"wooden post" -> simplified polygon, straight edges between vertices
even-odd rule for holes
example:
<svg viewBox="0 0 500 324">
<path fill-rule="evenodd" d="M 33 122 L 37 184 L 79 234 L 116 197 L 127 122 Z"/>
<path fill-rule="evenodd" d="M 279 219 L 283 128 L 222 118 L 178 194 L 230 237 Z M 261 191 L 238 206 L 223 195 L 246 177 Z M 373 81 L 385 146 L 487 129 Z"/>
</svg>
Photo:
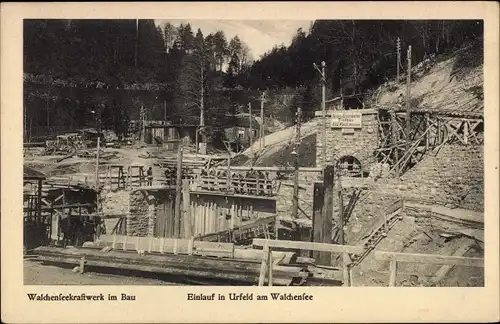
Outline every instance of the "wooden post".
<svg viewBox="0 0 500 324">
<path fill-rule="evenodd" d="M 268 269 L 267 266 L 268 259 L 269 255 L 270 249 L 268 245 L 268 242 L 266 241 L 263 248 L 263 256 L 261 264 L 260 274 L 259 275 L 258 286 L 264 286 L 266 270 Z"/>
<path fill-rule="evenodd" d="M 182 190 L 183 213 L 184 233 L 184 237 L 186 238 L 190 238 L 193 236 L 192 227 L 191 207 L 190 195 L 189 180 L 186 179 L 182 181 Z"/>
<path fill-rule="evenodd" d="M 136 19 L 136 32 L 135 45 L 134 60 L 134 64 L 135 68 L 137 68 L 137 64 L 138 46 L 139 28 L 139 21 L 140 20 Z"/>
<path fill-rule="evenodd" d="M 424 117 L 425 119 L 425 130 L 426 130 L 430 127 L 429 118 L 429 113 L 426 113 Z M 429 148 L 429 132 L 430 134 L 429 130 L 425 135 L 425 146 L 426 152 Z"/>
<path fill-rule="evenodd" d="M 391 287 L 395 287 L 396 285 L 397 266 L 397 263 L 396 256 L 392 256 L 392 258 L 390 262 L 390 269 L 389 286 Z"/>
<path fill-rule="evenodd" d="M 406 103 L 406 145 L 407 151 L 410 147 L 410 143 L 411 121 L 411 108 L 410 104 L 411 94 L 411 46 L 408 47 L 407 58 L 408 63 L 407 74 L 407 82 Z"/>
<path fill-rule="evenodd" d="M 231 175 L 230 166 L 231 162 L 231 158 L 232 157 L 228 156 L 227 163 L 227 171 L 226 169 L 227 175 L 227 180 L 226 189 L 229 193 L 231 190 L 231 180 L 232 182 Z"/>
<path fill-rule="evenodd" d="M 294 165 L 294 182 L 293 203 L 292 215 L 294 218 L 298 218 L 298 207 L 299 185 L 299 154 L 298 152 L 300 140 L 301 112 L 301 107 L 297 108 L 296 119 L 297 123 L 296 124 L 296 134 L 295 145 L 293 153 L 295 154 Z"/>
<path fill-rule="evenodd" d="M 322 152 L 323 166 L 326 166 L 327 161 L 326 158 L 326 147 L 327 143 L 326 136 L 326 71 L 325 73 L 326 64 L 323 60 L 321 63 L 322 70 L 321 71 L 322 97 L 321 105 L 322 109 L 322 119 L 323 117 L 322 126 L 322 145 L 323 143 Z"/>
<path fill-rule="evenodd" d="M 468 128 L 468 123 L 466 120 L 464 123 L 463 121 L 464 127 L 464 131 L 463 129 L 464 135 L 464 144 L 467 145 L 468 143 L 468 137 L 469 133 Z"/>
<path fill-rule="evenodd" d="M 401 55 L 401 48 L 400 39 L 398 36 L 397 41 L 397 76 L 396 81 L 399 82 L 400 77 L 400 73 Z"/>
<path fill-rule="evenodd" d="M 140 110 L 141 114 L 142 124 L 141 130 L 142 138 L 143 142 L 146 142 L 145 134 L 145 111 L 144 106 L 141 106 Z"/>
<path fill-rule="evenodd" d="M 248 103 L 249 115 L 249 128 L 250 130 L 249 139 L 251 153 L 252 163 L 253 166 L 254 159 L 254 155 L 253 148 L 252 143 L 253 145 L 253 136 L 252 117 L 252 111 L 251 102 Z"/>
<path fill-rule="evenodd" d="M 96 191 L 98 191 L 99 185 L 99 163 L 100 145 L 100 135 L 98 132 L 97 145 L 96 160 L 95 179 L 95 187 Z"/>
<path fill-rule="evenodd" d="M 202 148 L 200 151 L 201 154 L 206 154 L 207 150 L 205 149 L 207 148 L 205 132 L 205 118 L 204 97 L 204 65 L 200 63 L 200 118 L 200 130 L 202 131 L 201 136 Z"/>
<path fill-rule="evenodd" d="M 313 210 L 313 242 L 324 243 L 332 243 L 332 223 L 334 199 L 334 166 L 329 165 L 325 168 L 323 184 L 315 183 L 314 187 Z M 331 266 L 331 253 L 325 252 L 320 252 L 314 251 L 313 256 L 317 264 Z"/>
<path fill-rule="evenodd" d="M 38 180 L 37 197 L 37 213 L 36 217 L 39 218 L 41 218 L 41 213 L 42 195 L 42 180 Z"/>
<path fill-rule="evenodd" d="M 85 269 L 85 256 L 83 256 L 82 258 L 81 256 L 79 267 L 79 273 L 82 274 L 84 273 Z"/>
<path fill-rule="evenodd" d="M 324 202 L 324 188 L 323 183 L 314 183 L 313 202 L 313 210 L 312 229 L 311 242 L 321 242 L 322 224 L 322 213 Z M 319 255 L 320 252 L 314 251 L 310 251 L 310 257 L 314 258 L 314 259 L 318 260 L 320 256 Z"/>
<path fill-rule="evenodd" d="M 341 176 L 340 172 L 337 173 L 339 174 L 338 179 L 337 185 L 339 204 L 339 240 L 338 244 L 343 245 L 345 244 L 344 235 L 344 213 L 343 196 L 343 192 L 341 180 Z M 339 167 L 338 170 L 340 171 Z"/>
<path fill-rule="evenodd" d="M 123 245 L 123 250 L 126 251 L 127 249 L 127 240 L 128 236 L 126 235 L 125 234 Z"/>
<path fill-rule="evenodd" d="M 180 229 L 181 207 L 182 181 L 182 162 L 183 150 L 182 143 L 180 140 L 178 148 L 177 164 L 176 193 L 175 201 L 174 224 L 174 237 L 180 237 Z"/>
<path fill-rule="evenodd" d="M 272 286 L 273 276 L 273 265 L 272 252 L 271 248 L 269 248 L 267 253 L 268 271 L 268 286 Z"/>
<path fill-rule="evenodd" d="M 264 138 L 265 134 L 264 111 L 265 93 L 266 92 L 263 92 L 261 98 L 261 108 L 260 115 L 261 119 L 260 136 L 260 146 L 262 149 L 265 145 L 265 141 Z"/>
<path fill-rule="evenodd" d="M 343 286 L 347 287 L 351 286 L 350 280 L 350 276 L 349 267 L 350 259 L 348 254 L 345 250 L 342 254 L 342 259 L 343 277 Z"/>
</svg>

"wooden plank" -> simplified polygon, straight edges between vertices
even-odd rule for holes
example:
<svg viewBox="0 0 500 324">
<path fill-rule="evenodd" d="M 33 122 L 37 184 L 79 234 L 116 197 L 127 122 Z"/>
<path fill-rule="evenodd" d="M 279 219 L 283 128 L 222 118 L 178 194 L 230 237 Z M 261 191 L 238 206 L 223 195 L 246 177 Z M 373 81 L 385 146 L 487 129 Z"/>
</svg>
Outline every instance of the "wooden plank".
<svg viewBox="0 0 500 324">
<path fill-rule="evenodd" d="M 230 197 L 247 198 L 252 199 L 269 200 L 273 201 L 277 199 L 276 198 L 275 196 L 259 196 L 244 194 L 235 194 L 224 192 L 210 191 L 198 190 L 194 190 L 190 192 L 197 195 L 218 196 Z"/>
<path fill-rule="evenodd" d="M 343 252 L 355 254 L 361 253 L 365 249 L 361 246 L 357 246 L 341 245 L 322 243 L 311 242 L 297 241 L 275 240 L 258 239 L 253 239 L 252 245 L 257 246 L 263 246 L 267 242 L 269 247 L 274 248 L 293 249 L 318 251 L 330 253 L 343 253 Z"/>
<path fill-rule="evenodd" d="M 395 287 L 396 285 L 397 267 L 397 261 L 395 256 L 394 255 L 391 257 L 390 266 L 390 272 L 389 283 L 389 287 Z"/>
<path fill-rule="evenodd" d="M 479 267 L 484 267 L 484 259 L 482 258 L 461 257 L 457 256 L 448 256 L 428 254 L 405 253 L 393 252 L 379 251 L 375 251 L 375 258 L 380 261 L 390 261 L 392 258 L 394 256 L 398 262 L 420 263 L 429 264 L 452 265 L 460 266 Z"/>
<path fill-rule="evenodd" d="M 432 279 L 435 283 L 439 282 L 445 278 L 448 273 L 454 266 L 455 265 L 443 265 L 436 273 L 433 279 Z M 454 252 L 452 256 L 457 256 L 461 257 L 465 254 L 471 249 L 472 245 L 462 245 L 458 250 Z"/>
</svg>

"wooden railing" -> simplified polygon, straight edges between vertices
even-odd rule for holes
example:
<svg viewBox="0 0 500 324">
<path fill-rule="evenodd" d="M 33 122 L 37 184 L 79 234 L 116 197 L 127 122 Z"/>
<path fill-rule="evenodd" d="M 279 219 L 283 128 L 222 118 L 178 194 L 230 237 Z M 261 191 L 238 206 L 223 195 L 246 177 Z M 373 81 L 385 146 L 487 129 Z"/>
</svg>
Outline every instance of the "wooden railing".
<svg viewBox="0 0 500 324">
<path fill-rule="evenodd" d="M 258 286 L 263 286 L 265 281 L 266 271 L 268 274 L 268 285 L 272 286 L 273 263 L 271 257 L 272 249 L 278 248 L 285 249 L 292 249 L 316 251 L 334 253 L 341 253 L 343 257 L 342 267 L 343 271 L 343 286 L 351 286 L 350 263 L 350 259 L 349 254 L 355 254 L 360 253 L 364 250 L 362 246 L 337 245 L 333 244 L 298 241 L 273 240 L 261 239 L 253 239 L 253 245 L 256 246 L 263 247 L 264 252 L 261 267 Z"/>
<path fill-rule="evenodd" d="M 234 243 L 211 242 L 197 241 L 193 239 L 167 238 L 163 237 L 154 237 L 150 236 L 146 237 L 119 235 L 114 235 L 101 235 L 98 242 L 101 242 L 104 246 L 108 246 L 116 250 L 131 251 L 140 251 L 149 252 L 181 254 L 210 256 L 219 257 L 234 258 Z"/>
<path fill-rule="evenodd" d="M 246 177 L 244 178 L 228 176 L 230 177 L 206 176 L 200 176 L 199 179 L 197 189 L 201 191 L 217 191 L 238 194 L 257 196 L 276 196 L 279 186 L 279 180 L 271 180 L 264 178 L 256 178 Z"/>
<path fill-rule="evenodd" d="M 448 256 L 428 254 L 402 253 L 398 252 L 375 251 L 375 259 L 381 261 L 391 261 L 389 266 L 390 270 L 389 283 L 387 284 L 391 287 L 396 286 L 397 268 L 399 262 L 431 264 L 458 266 L 475 267 L 484 267 L 484 258 L 478 258 L 455 256 Z"/>
</svg>

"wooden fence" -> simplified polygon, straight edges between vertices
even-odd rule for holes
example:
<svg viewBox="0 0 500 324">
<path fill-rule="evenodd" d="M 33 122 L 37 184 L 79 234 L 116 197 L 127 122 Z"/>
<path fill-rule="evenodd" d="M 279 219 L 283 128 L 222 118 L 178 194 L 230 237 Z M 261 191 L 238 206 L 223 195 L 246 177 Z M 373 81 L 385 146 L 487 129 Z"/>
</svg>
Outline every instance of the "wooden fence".
<svg viewBox="0 0 500 324">
<path fill-rule="evenodd" d="M 392 287 L 396 286 L 396 279 L 398 262 L 417 263 L 431 264 L 472 267 L 484 267 L 484 258 L 478 258 L 455 256 L 448 256 L 428 254 L 404 253 L 397 252 L 375 251 L 375 259 L 381 261 L 390 261 L 389 267 L 390 271 L 389 281 L 388 285 Z"/>
<path fill-rule="evenodd" d="M 230 175 L 225 177 L 211 176 L 200 176 L 198 188 L 196 189 L 203 191 L 215 191 L 256 196 L 276 196 L 279 186 L 279 182 L 276 180 L 270 180 L 265 178 L 235 177 Z"/>
<path fill-rule="evenodd" d="M 263 247 L 264 250 L 259 279 L 259 286 L 263 286 L 265 281 L 266 271 L 268 274 L 268 285 L 272 287 L 273 262 L 270 262 L 271 258 L 272 249 L 278 248 L 285 249 L 293 249 L 315 251 L 334 253 L 341 253 L 343 257 L 342 267 L 343 271 L 343 286 L 351 286 L 350 263 L 350 259 L 349 254 L 355 254 L 363 252 L 363 246 L 357 246 L 339 245 L 324 243 L 307 242 L 297 241 L 271 240 L 263 239 L 253 239 L 253 245 L 256 246 Z"/>
<path fill-rule="evenodd" d="M 156 237 L 149 236 L 149 237 L 118 235 L 101 235 L 99 240 L 103 245 L 108 246 L 116 250 L 131 251 L 137 251 L 166 253 L 209 256 L 234 258 L 235 251 L 233 243 L 195 241 L 194 239 L 188 239 Z"/>
</svg>

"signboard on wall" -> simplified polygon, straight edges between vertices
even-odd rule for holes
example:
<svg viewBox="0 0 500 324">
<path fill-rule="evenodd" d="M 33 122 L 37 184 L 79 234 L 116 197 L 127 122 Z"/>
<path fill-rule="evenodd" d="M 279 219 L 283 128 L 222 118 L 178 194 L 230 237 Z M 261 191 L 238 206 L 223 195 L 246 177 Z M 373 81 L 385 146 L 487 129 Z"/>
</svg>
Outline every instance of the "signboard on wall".
<svg viewBox="0 0 500 324">
<path fill-rule="evenodd" d="M 348 110 L 349 111 L 336 111 L 332 112 L 331 127 L 334 128 L 362 128 L 362 113 Z"/>
</svg>

